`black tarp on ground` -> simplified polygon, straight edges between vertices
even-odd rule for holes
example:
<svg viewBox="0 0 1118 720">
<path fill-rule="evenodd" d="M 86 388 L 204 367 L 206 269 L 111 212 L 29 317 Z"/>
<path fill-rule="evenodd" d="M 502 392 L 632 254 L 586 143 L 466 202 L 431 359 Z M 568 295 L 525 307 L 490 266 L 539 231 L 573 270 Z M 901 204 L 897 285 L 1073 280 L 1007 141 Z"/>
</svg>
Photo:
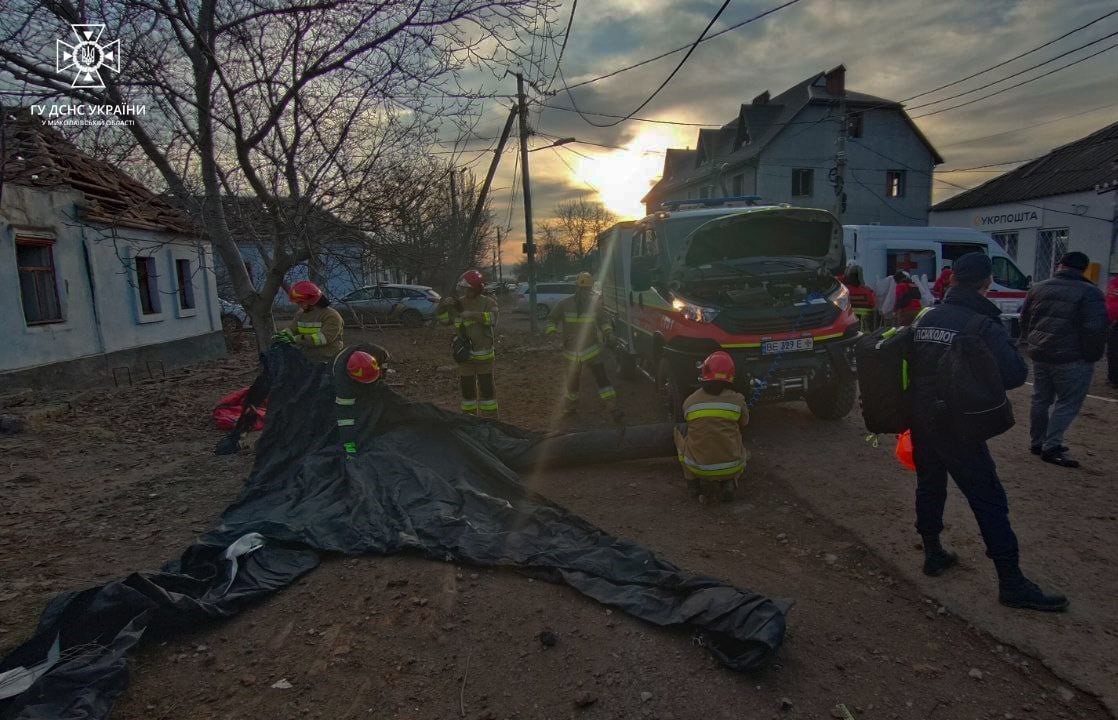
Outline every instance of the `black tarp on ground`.
<svg viewBox="0 0 1118 720">
<path fill-rule="evenodd" d="M 346 459 L 336 440 L 333 393 L 325 366 L 312 367 L 292 348 L 276 347 L 267 356 L 273 386 L 267 427 L 257 446 L 257 461 L 242 496 L 226 510 L 218 526 L 158 574 L 137 574 L 101 587 L 60 596 L 46 609 L 34 637 L 0 662 L 0 697 L 22 680 L 31 687 L 0 702 L 0 718 L 105 718 L 128 680 L 124 657 L 145 631 L 168 632 L 181 625 L 231 615 L 252 600 L 287 585 L 317 564 L 316 551 L 381 554 L 412 551 L 435 560 L 514 568 L 563 584 L 656 625 L 691 626 L 709 650 L 728 667 L 742 671 L 761 667 L 779 647 L 785 631 L 785 605 L 706 577 L 687 574 L 636 543 L 615 538 L 522 487 L 513 469 L 584 461 L 611 448 L 625 458 L 673 451 L 662 446 L 671 426 L 607 432 L 595 444 L 543 436 L 409 402 L 382 384 L 375 386 L 376 402 L 362 403 L 358 424 L 363 430 L 358 458 Z M 584 454 L 571 454 L 571 446 L 587 448 Z"/>
</svg>

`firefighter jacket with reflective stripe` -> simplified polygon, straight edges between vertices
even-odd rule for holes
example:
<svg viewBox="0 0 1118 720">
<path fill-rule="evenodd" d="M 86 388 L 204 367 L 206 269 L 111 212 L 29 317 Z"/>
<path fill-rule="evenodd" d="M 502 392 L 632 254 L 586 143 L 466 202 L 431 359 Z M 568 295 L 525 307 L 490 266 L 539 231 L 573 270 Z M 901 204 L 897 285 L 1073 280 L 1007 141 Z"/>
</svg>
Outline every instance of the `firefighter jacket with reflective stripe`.
<svg viewBox="0 0 1118 720">
<path fill-rule="evenodd" d="M 577 294 L 564 299 L 555 305 L 548 318 L 547 334 L 559 332 L 561 326 L 564 356 L 568 361 L 590 362 L 599 356 L 602 348 L 599 336 L 604 340 L 612 330 L 599 298 L 594 296 L 585 296 L 581 299 Z"/>
<path fill-rule="evenodd" d="M 331 307 L 313 307 L 308 311 L 298 310 L 288 328 L 295 337 L 295 342 L 309 359 L 317 361 L 330 361 L 343 347 L 343 333 L 344 323 L 339 313 Z"/>
<path fill-rule="evenodd" d="M 688 425 L 686 435 L 677 434 L 677 446 L 680 461 L 689 477 L 716 479 L 731 479 L 740 476 L 745 466 L 741 429 L 747 425 L 749 417 L 748 409 L 744 395 L 727 388 L 715 396 L 700 388 L 684 401 L 683 412 Z"/>
<path fill-rule="evenodd" d="M 382 347 L 371 344 L 360 344 L 346 348 L 335 357 L 332 368 L 333 383 L 335 391 L 335 412 L 340 441 L 347 454 L 356 454 L 359 434 L 356 424 L 359 413 L 359 403 L 370 403 L 386 383 L 380 381 L 373 383 L 359 383 L 350 376 L 347 367 L 348 360 L 354 352 L 363 351 L 373 355 L 379 362 L 383 372 L 389 356 L 388 352 Z"/>
<path fill-rule="evenodd" d="M 452 304 L 452 300 L 443 303 L 436 318 L 443 324 L 453 324 L 455 328 L 467 335 L 472 343 L 471 358 L 473 362 L 491 362 L 494 358 L 494 328 L 497 322 L 498 304 L 492 296 L 480 295 L 476 297 L 464 297 L 459 299 L 461 309 Z"/>
</svg>

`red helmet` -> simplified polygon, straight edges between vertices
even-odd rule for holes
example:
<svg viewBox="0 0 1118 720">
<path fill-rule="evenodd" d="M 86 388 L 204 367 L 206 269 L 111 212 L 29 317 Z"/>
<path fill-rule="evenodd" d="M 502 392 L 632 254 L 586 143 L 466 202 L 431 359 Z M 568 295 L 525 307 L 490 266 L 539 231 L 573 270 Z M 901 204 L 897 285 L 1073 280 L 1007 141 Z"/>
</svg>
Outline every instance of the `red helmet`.
<svg viewBox="0 0 1118 720">
<path fill-rule="evenodd" d="M 464 289 L 468 288 L 480 291 L 484 289 L 484 279 L 482 273 L 474 268 L 463 273 L 460 277 L 457 284 L 459 288 Z"/>
<path fill-rule="evenodd" d="M 735 365 L 733 359 L 726 351 L 716 351 L 706 358 L 702 364 L 700 374 L 700 382 L 716 381 L 733 382 L 735 373 Z"/>
<path fill-rule="evenodd" d="M 351 378 L 360 383 L 372 383 L 377 381 L 381 375 L 381 371 L 379 363 L 375 357 L 369 353 L 362 351 L 357 351 L 352 353 L 347 361 L 347 372 Z"/>
<path fill-rule="evenodd" d="M 307 280 L 303 280 L 293 284 L 290 289 L 289 294 L 289 298 L 293 303 L 301 305 L 314 305 L 322 298 L 322 290 L 313 282 Z"/>
</svg>

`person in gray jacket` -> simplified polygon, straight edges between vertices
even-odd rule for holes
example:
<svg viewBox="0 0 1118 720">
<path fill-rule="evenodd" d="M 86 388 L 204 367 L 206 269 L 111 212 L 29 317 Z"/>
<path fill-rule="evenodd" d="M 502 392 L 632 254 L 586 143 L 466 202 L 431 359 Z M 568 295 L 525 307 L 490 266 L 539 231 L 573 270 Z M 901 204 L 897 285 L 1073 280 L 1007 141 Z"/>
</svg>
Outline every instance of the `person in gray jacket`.
<svg viewBox="0 0 1118 720">
<path fill-rule="evenodd" d="M 1108 321 L 1103 292 L 1084 275 L 1090 260 L 1084 253 L 1075 251 L 1063 255 L 1053 278 L 1034 285 L 1029 291 L 1020 315 L 1021 336 L 1027 347 L 1027 354 L 1033 362 L 1034 388 L 1031 409 L 1031 451 L 1047 462 L 1066 468 L 1078 468 L 1079 462 L 1067 456 L 1068 449 L 1064 444 L 1064 434 L 1078 414 L 1090 386 L 1094 364 L 1103 356 L 1106 344 Z"/>
</svg>

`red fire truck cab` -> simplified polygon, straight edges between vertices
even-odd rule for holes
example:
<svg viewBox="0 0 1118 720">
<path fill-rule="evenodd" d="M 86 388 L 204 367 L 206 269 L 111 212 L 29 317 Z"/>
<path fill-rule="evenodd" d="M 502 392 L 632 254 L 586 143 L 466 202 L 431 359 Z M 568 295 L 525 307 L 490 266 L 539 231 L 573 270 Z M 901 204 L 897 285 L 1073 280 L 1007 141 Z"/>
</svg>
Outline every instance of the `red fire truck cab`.
<svg viewBox="0 0 1118 720">
<path fill-rule="evenodd" d="M 709 353 L 721 349 L 731 353 L 737 366 L 736 388 L 754 402 L 805 400 L 812 413 L 825 420 L 845 417 L 854 405 L 856 384 L 853 369 L 853 346 L 859 331 L 846 288 L 834 279 L 846 265 L 842 228 L 832 214 L 819 209 L 760 205 L 755 197 L 664 203 L 662 210 L 639 221 L 619 223 L 599 235 L 598 272 L 604 306 L 614 325 L 615 348 L 623 374 L 643 373 L 666 390 L 668 405 L 678 420 L 682 400 L 698 385 L 698 366 Z"/>
</svg>

